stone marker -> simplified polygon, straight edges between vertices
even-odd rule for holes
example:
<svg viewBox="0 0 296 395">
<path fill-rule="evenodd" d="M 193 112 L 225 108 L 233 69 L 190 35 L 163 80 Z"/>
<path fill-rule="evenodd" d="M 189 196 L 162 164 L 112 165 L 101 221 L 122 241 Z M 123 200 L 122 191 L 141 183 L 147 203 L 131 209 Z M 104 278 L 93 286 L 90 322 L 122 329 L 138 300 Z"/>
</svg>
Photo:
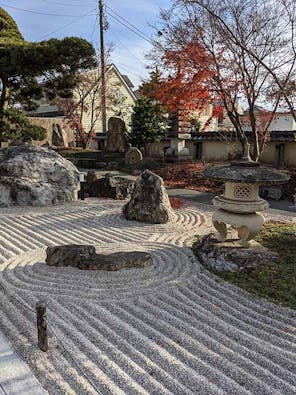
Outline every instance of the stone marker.
<svg viewBox="0 0 296 395">
<path fill-rule="evenodd" d="M 130 197 L 134 187 L 135 181 L 119 176 L 117 177 L 111 176 L 113 175 L 107 172 L 105 176 L 88 184 L 88 192 L 90 197 L 101 197 L 110 198 L 118 200 L 122 200 L 126 199 Z"/>
<path fill-rule="evenodd" d="M 127 128 L 126 130 L 126 127 L 125 122 L 121 119 L 117 117 L 111 117 L 108 122 L 107 141 L 106 146 L 106 150 L 109 152 L 117 152 L 124 153 L 128 146 Z"/>
<path fill-rule="evenodd" d="M 153 261 L 150 254 L 146 252 L 122 252 L 107 254 L 96 254 L 94 246 L 86 245 L 67 245 L 63 246 L 48 247 L 46 251 L 47 255 L 46 260 L 47 265 L 52 266 L 64 267 L 68 266 L 75 267 L 82 270 L 97 270 L 116 271 L 125 268 L 144 268 L 153 265 Z"/>
<path fill-rule="evenodd" d="M 123 214 L 126 219 L 158 224 L 163 224 L 168 222 L 174 217 L 174 213 L 170 203 L 168 195 L 163 183 L 163 179 L 149 170 L 146 170 L 137 178 L 131 199 L 123 208 Z"/>
<path fill-rule="evenodd" d="M 143 156 L 141 152 L 138 148 L 134 147 L 131 147 L 125 154 L 125 164 L 128 165 L 136 165 L 140 164 L 143 160 Z"/>
<path fill-rule="evenodd" d="M 98 177 L 95 170 L 89 170 L 87 173 L 85 180 L 86 183 L 89 184 L 97 180 L 98 178 Z"/>
<path fill-rule="evenodd" d="M 20 146 L 8 147 L 0 150 L 0 206 L 23 205 L 41 206 L 77 200 L 77 196 L 79 188 L 79 172 L 73 164 L 54 151 L 44 147 Z"/>
<path fill-rule="evenodd" d="M 52 144 L 53 146 L 66 147 L 68 146 L 67 140 L 67 136 L 66 132 L 62 129 L 61 125 L 57 124 L 53 124 L 52 127 Z"/>
</svg>

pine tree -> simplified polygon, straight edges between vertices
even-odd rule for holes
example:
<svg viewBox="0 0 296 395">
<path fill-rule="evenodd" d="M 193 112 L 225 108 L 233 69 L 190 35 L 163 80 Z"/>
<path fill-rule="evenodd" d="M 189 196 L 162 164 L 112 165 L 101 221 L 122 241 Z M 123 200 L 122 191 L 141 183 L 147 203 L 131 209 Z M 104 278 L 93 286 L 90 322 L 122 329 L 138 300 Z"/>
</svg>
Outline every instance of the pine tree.
<svg viewBox="0 0 296 395">
<path fill-rule="evenodd" d="M 132 114 L 131 125 L 131 133 L 129 137 L 131 144 L 135 145 L 142 148 L 148 143 L 152 143 L 161 140 L 165 136 L 167 128 L 167 113 L 162 105 L 156 101 L 144 96 L 137 101 Z"/>
<path fill-rule="evenodd" d="M 0 6 L 0 142 L 16 139 L 22 139 L 28 141 L 32 139 L 43 139 L 45 132 L 43 128 L 31 125 L 29 121 L 21 111 L 20 106 L 25 110 L 34 110 L 37 106 L 36 101 L 45 95 L 51 99 L 58 95 L 64 97 L 71 95 L 76 83 L 76 75 L 78 70 L 86 70 L 96 65 L 94 48 L 86 40 L 75 37 L 68 37 L 61 40 L 53 39 L 36 43 L 32 43 L 25 41 L 18 28 L 17 24 L 5 10 Z"/>
</svg>

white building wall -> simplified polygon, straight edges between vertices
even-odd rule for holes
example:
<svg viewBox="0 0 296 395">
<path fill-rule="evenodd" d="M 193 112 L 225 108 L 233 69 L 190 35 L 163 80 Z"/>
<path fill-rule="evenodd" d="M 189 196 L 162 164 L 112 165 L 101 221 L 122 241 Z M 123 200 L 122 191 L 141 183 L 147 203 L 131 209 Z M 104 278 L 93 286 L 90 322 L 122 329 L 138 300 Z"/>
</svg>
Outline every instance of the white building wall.
<svg viewBox="0 0 296 395">
<path fill-rule="evenodd" d="M 287 114 L 283 113 L 282 114 L 278 113 L 273 120 L 270 125 L 269 128 L 270 131 L 287 131 L 296 130 L 296 123 L 291 114 Z M 247 125 L 242 128 L 246 131 L 251 131 L 251 126 Z"/>
<path fill-rule="evenodd" d="M 273 131 L 279 131 L 292 130 L 296 130 L 296 123 L 291 114 L 278 114 L 272 122 L 269 129 Z"/>
</svg>

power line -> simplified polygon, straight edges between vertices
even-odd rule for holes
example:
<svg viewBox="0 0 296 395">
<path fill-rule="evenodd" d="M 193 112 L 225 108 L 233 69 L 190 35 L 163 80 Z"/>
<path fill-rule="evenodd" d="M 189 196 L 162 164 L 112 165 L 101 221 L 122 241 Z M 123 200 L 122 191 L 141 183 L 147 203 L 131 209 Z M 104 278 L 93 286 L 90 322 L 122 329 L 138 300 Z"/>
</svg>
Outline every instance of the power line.
<svg viewBox="0 0 296 395">
<path fill-rule="evenodd" d="M 137 35 L 144 40 L 148 42 L 152 45 L 154 45 L 152 41 L 151 40 L 146 38 L 146 37 L 139 33 L 126 23 L 119 19 L 119 18 L 108 11 L 105 12 L 114 19 L 116 20 L 128 29 L 132 31 L 133 33 Z"/>
<path fill-rule="evenodd" d="M 156 48 L 161 48 L 161 46 L 160 44 L 155 42 L 147 35 L 139 29 L 137 28 L 125 19 L 118 14 L 113 11 L 110 11 L 112 12 L 106 10 L 106 13 L 125 27 L 144 40 Z M 111 10 L 109 6 L 109 10 Z M 115 14 L 117 15 L 113 15 L 113 13 Z"/>
<path fill-rule="evenodd" d="M 143 79 L 143 77 L 138 74 L 136 74 L 130 71 L 130 68 L 127 64 L 126 67 L 124 64 L 116 62 L 115 64 L 120 66 L 120 69 L 123 69 L 139 81 L 141 82 Z"/>
<path fill-rule="evenodd" d="M 57 32 L 73 24 L 77 21 L 89 15 L 95 11 L 97 10 L 95 8 L 87 13 L 81 16 L 76 18 L 70 22 L 51 32 L 39 38 L 41 39 L 38 40 L 41 40 L 56 33 Z"/>
<path fill-rule="evenodd" d="M 115 11 L 108 6 L 105 7 L 107 8 L 114 14 L 119 18 L 122 20 L 145 37 L 150 41 L 150 37 L 145 33 L 139 29 L 134 25 L 131 23 L 126 19 L 120 15 Z"/>
<path fill-rule="evenodd" d="M 136 59 L 142 63 L 144 65 L 146 64 L 128 48 L 119 38 L 120 37 L 116 34 L 118 33 L 113 32 L 113 33 L 115 36 L 116 41 L 118 41 L 122 48 L 126 50 L 128 52 Z"/>
<path fill-rule="evenodd" d="M 53 4 L 63 6 L 80 7 L 81 9 L 81 4 L 63 3 L 58 2 L 54 1 L 46 0 L 40 0 L 38 1 L 42 1 L 49 4 Z M 93 5 L 96 3 L 93 1 L 91 2 L 89 2 L 90 5 L 89 6 Z M 84 1 L 83 0 L 83 4 L 87 3 L 88 4 L 88 2 Z M 80 3 L 80 0 L 79 1 Z"/>
<path fill-rule="evenodd" d="M 30 10 L 20 8 L 3 4 L 0 4 L 0 6 L 14 9 L 20 11 L 36 14 L 43 15 L 51 16 L 62 17 L 81 17 L 77 15 L 61 14 L 46 13 Z"/>
<path fill-rule="evenodd" d="M 91 34 L 90 38 L 91 36 L 91 41 L 93 44 L 93 39 L 95 32 L 98 20 L 98 14 L 95 19 L 94 25 L 92 30 Z"/>
</svg>

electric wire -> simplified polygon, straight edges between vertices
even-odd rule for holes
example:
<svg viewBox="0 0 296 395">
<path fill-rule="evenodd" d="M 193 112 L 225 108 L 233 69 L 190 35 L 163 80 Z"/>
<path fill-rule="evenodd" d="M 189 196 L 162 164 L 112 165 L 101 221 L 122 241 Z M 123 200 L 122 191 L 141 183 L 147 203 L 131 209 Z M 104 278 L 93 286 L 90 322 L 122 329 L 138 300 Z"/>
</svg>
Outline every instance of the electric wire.
<svg viewBox="0 0 296 395">
<path fill-rule="evenodd" d="M 120 15 L 115 11 L 113 9 L 106 5 L 107 10 L 108 9 L 119 18 L 129 25 L 134 29 L 139 32 L 139 33 L 145 37 L 150 41 L 151 41 L 150 37 L 144 32 L 139 29 L 134 25 L 131 23 L 126 19 Z"/>
<path fill-rule="evenodd" d="M 111 14 L 113 13 L 107 10 L 104 12 L 110 16 L 139 37 L 147 42 L 151 45 L 158 49 L 163 47 L 160 44 L 154 41 L 150 38 L 147 35 L 137 28 L 134 28 L 133 25 L 128 22 L 123 22 L 126 20 L 125 19 L 121 17 L 116 17 L 118 16 Z"/>
<path fill-rule="evenodd" d="M 138 61 L 144 65 L 146 64 L 137 56 L 122 42 L 117 34 L 118 33 L 113 32 L 114 35 L 116 40 L 122 48 L 124 50 L 125 50 L 131 54 L 132 56 L 133 57 L 138 60 Z"/>
<path fill-rule="evenodd" d="M 151 40 L 139 33 L 126 23 L 121 20 L 121 19 L 114 15 L 110 12 L 106 10 L 106 13 L 114 19 L 118 21 L 121 24 L 138 36 L 144 40 L 148 42 L 152 45 L 155 45 Z"/>
<path fill-rule="evenodd" d="M 81 4 L 64 3 L 56 2 L 57 1 L 44 0 L 40 0 L 38 1 L 42 1 L 49 4 L 59 5 L 61 6 L 80 7 L 81 9 Z M 83 1 L 83 4 L 89 4 L 89 6 L 93 5 L 96 3 L 94 2 L 89 2 Z M 82 2 L 79 0 L 80 3 Z"/>
<path fill-rule="evenodd" d="M 20 11 L 41 15 L 60 17 L 68 17 L 75 18 L 74 20 L 47 34 L 42 36 L 40 39 L 41 40 L 71 25 L 80 19 L 85 17 L 97 9 L 93 9 L 87 13 L 82 15 L 57 14 L 52 13 L 48 13 L 31 10 L 25 9 L 4 4 L 0 4 L 0 6 L 14 9 Z M 158 48 L 160 45 L 154 42 L 142 31 L 132 24 L 126 19 L 122 17 L 116 12 L 109 7 L 105 6 L 110 10 L 109 12 L 106 8 L 106 13 L 121 24 L 139 37 L 147 42 L 153 46 Z M 50 3 L 54 3 L 50 1 L 46 0 L 40 0 Z M 66 4 L 69 5 L 71 4 Z"/>
<path fill-rule="evenodd" d="M 125 66 L 122 64 L 118 62 L 116 62 L 116 65 L 121 66 L 118 68 L 125 70 L 123 71 L 130 73 L 128 74 L 134 77 L 134 79 L 136 79 L 140 82 L 144 81 L 143 80 L 143 76 L 142 78 L 139 74 L 136 74 L 130 71 L 130 68 Z"/>
<path fill-rule="evenodd" d="M 41 15 L 51 16 L 60 17 L 81 17 L 78 15 L 60 14 L 48 13 L 41 12 L 32 10 L 24 9 L 8 5 L 4 4 L 0 4 L 0 6 L 13 9 L 20 11 L 36 14 Z"/>
<path fill-rule="evenodd" d="M 93 44 L 93 39 L 95 32 L 96 27 L 98 22 L 98 15 L 96 15 L 96 16 L 93 28 L 91 34 L 91 41 Z"/>
<path fill-rule="evenodd" d="M 73 24 L 77 21 L 83 18 L 84 18 L 89 15 L 95 11 L 96 11 L 96 8 L 87 13 L 76 18 L 70 22 L 62 26 L 47 34 L 42 36 L 39 40 L 41 40 L 56 33 L 57 32 L 64 29 L 65 28 Z"/>
</svg>

